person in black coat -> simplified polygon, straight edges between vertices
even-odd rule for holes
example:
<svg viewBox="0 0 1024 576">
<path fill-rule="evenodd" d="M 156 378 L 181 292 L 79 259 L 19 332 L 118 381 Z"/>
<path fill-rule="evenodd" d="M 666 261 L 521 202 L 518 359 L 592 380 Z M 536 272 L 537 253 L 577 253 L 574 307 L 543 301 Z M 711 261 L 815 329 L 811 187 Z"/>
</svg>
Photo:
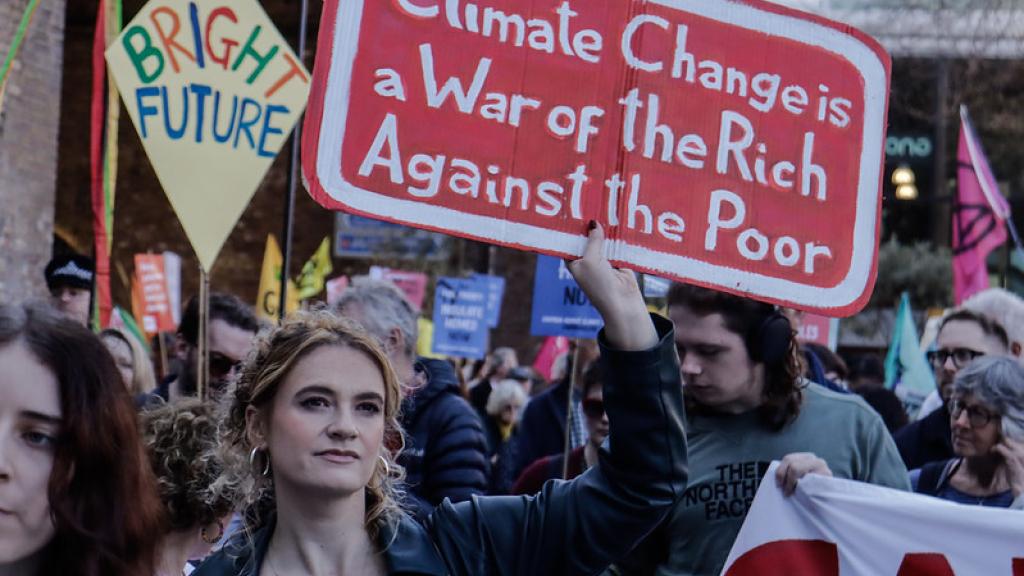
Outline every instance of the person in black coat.
<svg viewBox="0 0 1024 576">
<path fill-rule="evenodd" d="M 404 399 L 402 405 L 402 425 L 406 433 L 406 446 L 397 462 L 406 469 L 407 497 L 418 519 L 424 520 L 429 512 L 446 498 L 459 502 L 487 491 L 489 471 L 486 454 L 486 441 L 481 421 L 475 411 L 462 397 L 457 376 L 452 366 L 445 361 L 419 358 L 414 354 L 417 337 L 417 314 L 399 289 L 387 281 L 360 281 L 347 290 L 335 306 L 340 315 L 356 321 L 370 333 L 383 348 L 401 383 Z"/>
<path fill-rule="evenodd" d="M 445 500 L 422 526 L 401 510 L 394 496 L 400 475 L 388 439 L 401 433 L 397 418 L 400 386 L 378 344 L 352 323 L 324 312 L 300 312 L 263 337 L 245 367 L 232 396 L 221 445 L 227 467 L 224 481 L 246 486 L 251 533 L 241 533 L 195 571 L 194 576 L 253 576 L 259 574 L 414 574 L 462 576 L 490 574 L 529 576 L 596 574 L 621 557 L 657 525 L 683 493 L 688 475 L 681 379 L 670 321 L 649 316 L 632 272 L 613 270 L 603 255 L 603 230 L 593 224 L 585 255 L 569 268 L 606 323 L 599 338 L 608 372 L 604 398 L 611 432 L 600 453 L 599 464 L 571 482 L 551 482 L 536 496 L 477 497 L 455 504 Z"/>
<path fill-rule="evenodd" d="M 406 433 L 406 446 L 397 462 L 405 469 L 408 497 L 418 519 L 425 520 L 428 514 L 446 498 L 459 502 L 487 492 L 490 472 L 487 456 L 487 443 L 482 425 L 475 411 L 461 395 L 457 376 L 451 364 L 444 360 L 420 358 L 416 365 L 416 370 L 426 383 L 403 400 L 401 424 Z"/>
<path fill-rule="evenodd" d="M 514 449 L 515 455 L 513 466 L 509 471 L 515 479 L 530 465 L 541 458 L 564 452 L 565 445 L 567 403 L 572 396 L 574 413 L 579 419 L 578 426 L 581 436 L 577 438 L 570 436 L 570 450 L 585 445 L 585 426 L 580 405 L 582 398 L 582 373 L 598 358 L 598 350 L 592 340 L 581 340 L 577 345 L 581 346 L 578 354 L 570 354 L 565 376 L 553 386 L 537 395 L 526 404 L 516 436 Z M 571 375 L 577 370 L 576 390 L 571 388 Z M 573 364 L 573 356 L 580 365 L 577 369 Z"/>
</svg>

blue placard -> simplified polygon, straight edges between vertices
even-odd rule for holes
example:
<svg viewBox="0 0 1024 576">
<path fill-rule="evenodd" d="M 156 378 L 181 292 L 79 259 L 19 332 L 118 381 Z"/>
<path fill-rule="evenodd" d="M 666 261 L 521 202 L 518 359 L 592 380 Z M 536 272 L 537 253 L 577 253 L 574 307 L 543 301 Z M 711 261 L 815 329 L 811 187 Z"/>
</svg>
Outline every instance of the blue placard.
<svg viewBox="0 0 1024 576">
<path fill-rule="evenodd" d="M 505 286 L 505 280 L 503 277 L 480 274 L 473 274 L 471 277 L 486 284 L 488 288 L 488 295 L 486 317 L 489 328 L 496 328 L 499 324 Z"/>
<path fill-rule="evenodd" d="M 334 255 L 339 258 L 369 258 L 382 257 L 412 260 L 438 260 L 447 258 L 448 250 L 444 235 L 411 228 L 387 222 L 340 212 L 336 216 L 335 228 Z"/>
<path fill-rule="evenodd" d="M 476 359 L 483 359 L 487 352 L 489 331 L 487 315 L 489 283 L 472 278 L 467 279 L 443 277 L 437 279 L 435 292 L 433 322 L 434 327 L 432 351 L 437 354 Z"/>
<path fill-rule="evenodd" d="M 593 338 L 604 324 L 602 318 L 575 281 L 561 259 L 539 254 L 536 268 L 531 319 L 531 334 L 537 336 L 564 336 L 576 338 Z"/>
</svg>

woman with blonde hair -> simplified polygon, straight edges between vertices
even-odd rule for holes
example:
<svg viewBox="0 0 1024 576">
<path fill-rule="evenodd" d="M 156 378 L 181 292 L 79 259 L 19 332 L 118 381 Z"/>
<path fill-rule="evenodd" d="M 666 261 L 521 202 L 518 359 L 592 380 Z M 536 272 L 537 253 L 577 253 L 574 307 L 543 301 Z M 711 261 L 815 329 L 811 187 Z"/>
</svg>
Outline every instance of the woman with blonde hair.
<svg viewBox="0 0 1024 576">
<path fill-rule="evenodd" d="M 216 482 L 223 470 L 215 453 L 217 444 L 217 419 L 213 406 L 192 397 L 144 411 L 141 417 L 142 434 L 151 467 L 157 480 L 160 497 L 164 508 L 164 533 L 160 543 L 157 571 L 158 576 L 189 575 L 224 534 L 225 521 L 231 514 L 236 496 L 232 486 Z"/>
<path fill-rule="evenodd" d="M 603 256 L 603 231 L 594 223 L 584 256 L 569 267 L 606 322 L 600 339 L 609 375 L 605 394 L 612 433 L 599 465 L 571 482 L 551 482 L 535 497 L 478 497 L 457 504 L 441 503 L 422 526 L 401 510 L 397 487 L 402 475 L 394 461 L 403 437 L 397 421 L 400 386 L 381 348 L 360 327 L 323 311 L 296 314 L 260 339 L 229 396 L 230 410 L 222 439 L 228 478 L 246 494 L 249 530 L 235 538 L 199 568 L 195 575 L 453 574 L 595 574 L 626 553 L 659 522 L 672 504 L 681 496 L 686 482 L 686 457 L 680 377 L 670 322 L 648 315 L 632 272 L 613 270 Z"/>
<path fill-rule="evenodd" d="M 156 382 L 153 368 L 148 354 L 137 339 L 116 328 L 107 328 L 100 333 L 100 337 L 113 357 L 119 372 L 125 385 L 133 397 L 147 394 L 156 388 Z"/>
</svg>

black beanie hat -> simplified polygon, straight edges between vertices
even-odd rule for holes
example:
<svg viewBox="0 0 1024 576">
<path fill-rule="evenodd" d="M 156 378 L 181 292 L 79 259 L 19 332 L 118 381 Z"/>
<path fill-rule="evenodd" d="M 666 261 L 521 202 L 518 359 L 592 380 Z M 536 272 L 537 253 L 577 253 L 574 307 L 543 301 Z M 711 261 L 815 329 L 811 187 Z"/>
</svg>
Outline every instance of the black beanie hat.
<svg viewBox="0 0 1024 576">
<path fill-rule="evenodd" d="M 68 254 L 54 257 L 45 268 L 45 277 L 48 288 L 52 291 L 59 287 L 70 287 L 91 290 L 93 282 L 95 266 L 92 259 L 78 254 Z"/>
</svg>

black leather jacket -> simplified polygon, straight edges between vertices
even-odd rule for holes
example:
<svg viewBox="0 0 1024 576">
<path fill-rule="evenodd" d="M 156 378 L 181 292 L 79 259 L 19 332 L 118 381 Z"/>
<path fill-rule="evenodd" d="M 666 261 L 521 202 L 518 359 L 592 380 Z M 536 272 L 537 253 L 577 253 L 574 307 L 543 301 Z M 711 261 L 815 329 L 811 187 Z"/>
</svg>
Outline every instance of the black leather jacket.
<svg viewBox="0 0 1024 576">
<path fill-rule="evenodd" d="M 687 473 L 682 389 L 670 322 L 655 316 L 660 342 L 655 348 L 640 352 L 624 352 L 608 349 L 600 338 L 608 375 L 604 396 L 611 432 L 600 457 L 600 464 L 571 482 L 549 481 L 537 496 L 474 497 L 456 505 L 446 501 L 436 508 L 424 527 L 404 516 L 396 531 L 382 530 L 380 540 L 389 575 L 479 575 L 556 576 L 596 574 L 625 555 L 658 524 L 685 489 Z M 255 533 L 252 546 L 215 554 L 193 574 L 197 576 L 257 576 L 274 527 L 268 526 Z"/>
</svg>

